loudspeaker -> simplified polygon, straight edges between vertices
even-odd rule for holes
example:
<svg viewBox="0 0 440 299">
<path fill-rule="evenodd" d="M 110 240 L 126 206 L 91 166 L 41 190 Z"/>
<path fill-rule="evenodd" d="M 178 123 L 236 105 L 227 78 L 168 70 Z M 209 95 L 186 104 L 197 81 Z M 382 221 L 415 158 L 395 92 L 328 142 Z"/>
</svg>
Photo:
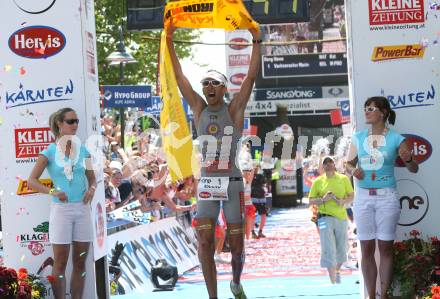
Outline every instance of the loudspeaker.
<svg viewBox="0 0 440 299">
<path fill-rule="evenodd" d="M 162 259 L 158 259 L 160 260 L 156 260 L 155 266 L 151 267 L 151 280 L 153 284 L 156 289 L 153 291 L 172 291 L 174 288 L 178 278 L 178 274 L 177 267 L 169 265 L 166 260 Z M 162 285 L 159 281 L 159 278 L 164 281 Z"/>
</svg>

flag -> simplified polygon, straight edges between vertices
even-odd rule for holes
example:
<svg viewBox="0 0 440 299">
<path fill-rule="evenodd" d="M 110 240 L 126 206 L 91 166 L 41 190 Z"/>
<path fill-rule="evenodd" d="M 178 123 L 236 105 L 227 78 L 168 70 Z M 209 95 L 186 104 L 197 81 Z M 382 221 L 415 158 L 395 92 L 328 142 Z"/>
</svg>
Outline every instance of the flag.
<svg viewBox="0 0 440 299">
<path fill-rule="evenodd" d="M 167 27 L 172 17 L 175 28 L 215 28 L 224 29 L 228 31 L 232 30 L 241 29 L 258 28 L 258 23 L 255 22 L 250 15 L 241 0 L 228 1 L 222 0 L 194 0 L 190 1 L 178 1 L 170 2 L 165 6 L 164 21 L 164 26 Z"/>
<path fill-rule="evenodd" d="M 191 160 L 187 159 L 193 157 L 192 136 L 189 130 L 186 116 L 178 90 L 174 71 L 166 42 L 166 32 L 162 31 L 161 40 L 160 78 L 162 94 L 162 100 L 163 104 L 160 116 L 160 121 L 162 144 L 167 158 L 168 168 L 170 170 L 171 178 L 173 182 L 193 175 L 191 164 Z"/>
</svg>

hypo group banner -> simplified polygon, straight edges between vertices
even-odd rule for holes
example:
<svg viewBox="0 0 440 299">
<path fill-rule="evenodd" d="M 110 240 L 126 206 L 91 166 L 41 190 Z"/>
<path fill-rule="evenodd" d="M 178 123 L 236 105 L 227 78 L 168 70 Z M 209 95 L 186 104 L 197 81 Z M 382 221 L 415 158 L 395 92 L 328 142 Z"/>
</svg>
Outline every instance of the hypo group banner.
<svg viewBox="0 0 440 299">
<path fill-rule="evenodd" d="M 93 0 L 55 1 L 15 1 L 9 0 L 0 2 L 0 16 L 2 20 L 2 33 L 0 37 L 0 56 L 2 60 L 0 72 L 0 134 L 5 141 L 0 146 L 0 188 L 4 254 L 4 261 L 7 266 L 15 268 L 26 267 L 30 273 L 36 273 L 44 277 L 51 273 L 53 262 L 48 227 L 50 199 L 48 195 L 36 193 L 28 187 L 27 179 L 40 152 L 55 140 L 50 131 L 48 121 L 50 114 L 63 107 L 70 107 L 76 110 L 80 120 L 78 132 L 79 137 L 85 144 L 87 138 L 90 152 L 99 152 L 99 142 L 88 137 L 99 133 L 99 96 L 97 74 Z M 105 223 L 102 212 L 103 184 L 99 184 L 92 207 L 93 218 L 96 239 L 88 257 L 87 264 L 85 298 L 95 298 L 94 253 L 96 258 L 106 253 L 105 244 Z M 46 170 L 41 177 L 42 184 L 53 186 Z M 53 297 L 49 284 L 46 298 Z M 97 178 L 102 182 L 102 173 L 97 172 Z M 70 281 L 70 277 L 66 277 L 67 285 Z"/>
</svg>

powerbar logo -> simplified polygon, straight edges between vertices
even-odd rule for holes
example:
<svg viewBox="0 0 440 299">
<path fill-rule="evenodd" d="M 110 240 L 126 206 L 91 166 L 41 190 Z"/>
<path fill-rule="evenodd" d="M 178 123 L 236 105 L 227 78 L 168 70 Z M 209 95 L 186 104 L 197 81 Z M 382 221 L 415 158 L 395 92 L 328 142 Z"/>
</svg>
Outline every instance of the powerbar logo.
<svg viewBox="0 0 440 299">
<path fill-rule="evenodd" d="M 53 134 L 50 130 L 50 128 L 22 128 L 14 130 L 15 136 L 15 145 L 16 159 L 37 158 L 40 152 L 47 148 L 49 144 L 55 141 L 55 138 Z"/>
<path fill-rule="evenodd" d="M 368 0 L 369 6 L 369 16 L 370 26 L 386 25 L 391 24 L 424 23 L 424 0 Z"/>
<path fill-rule="evenodd" d="M 38 192 L 31 189 L 28 185 L 28 181 L 26 180 L 20 180 L 19 185 L 17 191 L 17 195 L 23 196 L 25 195 L 29 195 L 38 193 Z M 39 179 L 40 183 L 50 188 L 53 188 L 53 182 L 50 180 L 52 179 Z"/>
<path fill-rule="evenodd" d="M 372 61 L 379 61 L 399 59 L 419 58 L 419 59 L 424 57 L 425 49 L 422 45 L 416 44 L 411 45 L 406 45 L 384 46 L 379 46 L 374 48 L 372 56 Z"/>
</svg>

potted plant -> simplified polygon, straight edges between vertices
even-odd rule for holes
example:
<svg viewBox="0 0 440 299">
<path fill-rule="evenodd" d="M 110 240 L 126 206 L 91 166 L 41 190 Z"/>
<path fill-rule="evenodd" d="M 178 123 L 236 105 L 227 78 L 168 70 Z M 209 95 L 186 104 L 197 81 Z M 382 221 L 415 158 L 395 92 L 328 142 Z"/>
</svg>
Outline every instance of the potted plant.
<svg viewBox="0 0 440 299">
<path fill-rule="evenodd" d="M 399 242 L 395 242 L 394 247 L 394 277 L 392 285 L 392 291 L 399 290 L 402 298 L 423 298 L 431 294 L 433 285 L 440 282 L 437 275 L 440 270 L 440 241 L 435 237 L 428 238 L 427 240 L 420 238 L 420 232 L 414 230 L 409 233 L 409 238 Z"/>
<path fill-rule="evenodd" d="M 46 292 L 46 287 L 44 283 L 39 276 L 32 274 L 28 273 L 27 269 L 21 268 L 17 271 L 11 268 L 0 266 L 0 298 L 9 299 L 41 299 L 45 298 Z M 53 278 L 49 276 L 45 278 L 48 282 Z"/>
</svg>

